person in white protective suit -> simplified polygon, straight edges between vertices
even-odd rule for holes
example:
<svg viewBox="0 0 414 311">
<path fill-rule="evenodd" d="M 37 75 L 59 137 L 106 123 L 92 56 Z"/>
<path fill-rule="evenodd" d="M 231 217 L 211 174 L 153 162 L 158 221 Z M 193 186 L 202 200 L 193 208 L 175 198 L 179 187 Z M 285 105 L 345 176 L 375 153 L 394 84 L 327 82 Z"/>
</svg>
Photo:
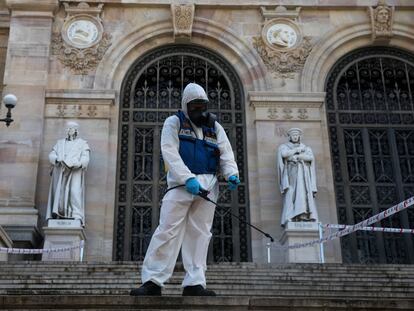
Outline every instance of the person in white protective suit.
<svg viewBox="0 0 414 311">
<path fill-rule="evenodd" d="M 182 99 L 182 110 L 165 120 L 161 136 L 161 149 L 163 158 L 168 171 L 167 176 L 168 190 L 162 201 L 159 225 L 153 235 L 144 260 L 141 274 L 142 286 L 132 290 L 130 294 L 134 296 L 159 296 L 164 283 L 171 277 L 181 247 L 183 265 L 186 273 L 182 283 L 183 291 L 183 296 L 216 296 L 215 292 L 206 288 L 206 280 L 205 276 L 208 247 L 212 235 L 210 231 L 213 223 L 215 205 L 199 196 L 200 190 L 210 191 L 208 197 L 216 203 L 218 196 L 218 188 L 217 171 L 220 169 L 228 184 L 229 189 L 234 190 L 240 182 L 238 169 L 230 143 L 222 126 L 216 121 L 214 115 L 207 112 L 208 98 L 203 88 L 197 84 L 191 83 L 184 88 Z"/>
</svg>

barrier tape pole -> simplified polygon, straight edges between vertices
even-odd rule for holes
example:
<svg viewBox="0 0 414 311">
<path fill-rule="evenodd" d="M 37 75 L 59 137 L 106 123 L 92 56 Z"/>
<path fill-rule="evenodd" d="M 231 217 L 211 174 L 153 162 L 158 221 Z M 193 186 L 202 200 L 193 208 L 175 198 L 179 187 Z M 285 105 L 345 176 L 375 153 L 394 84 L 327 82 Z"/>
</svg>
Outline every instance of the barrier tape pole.
<svg viewBox="0 0 414 311">
<path fill-rule="evenodd" d="M 322 243 L 321 242 L 319 246 L 320 254 L 320 261 L 323 265 L 325 263 L 324 252 L 324 244 Z M 319 235 L 319 239 L 322 239 L 323 237 L 323 227 L 321 223 L 318 223 Z"/>
</svg>

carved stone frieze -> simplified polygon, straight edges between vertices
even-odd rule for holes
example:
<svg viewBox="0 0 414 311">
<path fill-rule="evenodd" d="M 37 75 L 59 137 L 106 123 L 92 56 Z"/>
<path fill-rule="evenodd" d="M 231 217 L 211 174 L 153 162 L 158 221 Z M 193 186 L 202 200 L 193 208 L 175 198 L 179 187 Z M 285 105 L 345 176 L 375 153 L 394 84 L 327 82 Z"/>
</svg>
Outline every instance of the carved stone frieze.
<svg viewBox="0 0 414 311">
<path fill-rule="evenodd" d="M 101 105 L 89 104 L 82 102 L 79 104 L 62 103 L 61 101 L 49 101 L 46 107 L 46 114 L 45 114 L 47 118 L 82 118 L 95 119 L 93 118 L 104 119 L 109 118 L 109 105 Z"/>
<path fill-rule="evenodd" d="M 109 119 L 111 116 L 111 107 L 114 103 L 115 93 L 112 91 L 95 91 L 87 90 L 80 92 L 65 90 L 51 90 L 46 92 L 45 118 L 50 118 L 93 119 Z"/>
<path fill-rule="evenodd" d="M 195 4 L 171 4 L 172 18 L 173 19 L 174 37 L 175 39 L 179 38 L 184 39 L 182 38 L 190 39 L 191 37 L 193 22 L 194 18 Z"/>
<path fill-rule="evenodd" d="M 96 7 L 92 7 L 85 2 L 81 2 L 76 6 L 70 6 L 69 3 L 64 3 L 66 15 L 59 32 L 54 32 L 52 36 L 52 55 L 56 55 L 63 65 L 68 67 L 76 74 L 87 74 L 96 68 L 98 64 L 102 59 L 106 51 L 111 44 L 111 35 L 105 31 L 102 23 L 101 16 L 103 4 L 100 4 Z"/>
<path fill-rule="evenodd" d="M 313 122 L 321 120 L 321 107 L 324 101 L 325 93 L 285 93 L 263 92 L 249 92 L 249 100 L 255 111 L 255 121 L 286 121 Z"/>
<path fill-rule="evenodd" d="M 387 39 L 386 40 L 392 37 L 393 33 L 392 29 L 393 25 L 394 13 L 394 7 L 388 6 L 384 0 L 379 0 L 378 4 L 376 8 L 370 7 L 368 8 L 368 12 L 370 17 L 372 29 L 372 41 Z"/>
</svg>

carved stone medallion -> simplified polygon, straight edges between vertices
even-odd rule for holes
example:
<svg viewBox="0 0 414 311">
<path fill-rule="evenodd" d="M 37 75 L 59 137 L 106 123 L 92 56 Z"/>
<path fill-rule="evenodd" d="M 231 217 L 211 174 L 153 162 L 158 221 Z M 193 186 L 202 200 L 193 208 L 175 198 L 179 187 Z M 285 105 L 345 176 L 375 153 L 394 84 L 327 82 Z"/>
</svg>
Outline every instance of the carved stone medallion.
<svg viewBox="0 0 414 311">
<path fill-rule="evenodd" d="M 97 7 L 90 7 L 86 2 L 82 2 L 75 7 L 70 7 L 68 3 L 64 3 L 67 15 L 59 32 L 54 32 L 52 39 L 52 54 L 57 56 L 61 63 L 70 68 L 76 74 L 86 74 L 90 71 L 95 69 L 101 59 L 108 48 L 111 44 L 111 35 L 105 32 L 100 15 L 104 4 L 101 4 Z"/>
<path fill-rule="evenodd" d="M 281 18 L 271 20 L 265 24 L 262 30 L 262 40 L 266 43 L 269 48 L 280 51 L 290 49 L 296 47 L 300 42 L 302 37 L 300 29 L 295 23 L 288 19 Z"/>
<path fill-rule="evenodd" d="M 300 28 L 296 22 L 287 18 L 273 18 L 275 19 L 268 20 L 263 27 L 261 35 L 262 36 L 253 38 L 253 44 L 260 55 L 267 68 L 279 78 L 294 78 L 294 73 L 301 70 L 312 48 L 310 37 L 305 37 L 303 36 Z"/>
<path fill-rule="evenodd" d="M 99 20 L 89 15 L 85 14 L 76 15 L 65 22 L 61 32 L 62 37 L 66 43 L 76 48 L 83 49 L 90 47 L 96 44 L 101 40 L 103 32 L 103 27 Z"/>
</svg>

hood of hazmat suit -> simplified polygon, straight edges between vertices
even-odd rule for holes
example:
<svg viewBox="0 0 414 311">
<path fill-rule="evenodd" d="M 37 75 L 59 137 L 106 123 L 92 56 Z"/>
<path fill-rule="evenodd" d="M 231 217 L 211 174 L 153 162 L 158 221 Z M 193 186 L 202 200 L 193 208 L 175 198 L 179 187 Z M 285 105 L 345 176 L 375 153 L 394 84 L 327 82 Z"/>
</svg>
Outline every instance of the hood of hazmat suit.
<svg viewBox="0 0 414 311">
<path fill-rule="evenodd" d="M 183 92 L 182 98 L 181 105 L 182 110 L 188 118 L 188 109 L 187 104 L 192 101 L 197 99 L 199 100 L 203 100 L 207 102 L 208 102 L 208 98 L 206 93 L 203 88 L 199 85 L 195 83 L 189 83 L 185 88 Z"/>
</svg>

